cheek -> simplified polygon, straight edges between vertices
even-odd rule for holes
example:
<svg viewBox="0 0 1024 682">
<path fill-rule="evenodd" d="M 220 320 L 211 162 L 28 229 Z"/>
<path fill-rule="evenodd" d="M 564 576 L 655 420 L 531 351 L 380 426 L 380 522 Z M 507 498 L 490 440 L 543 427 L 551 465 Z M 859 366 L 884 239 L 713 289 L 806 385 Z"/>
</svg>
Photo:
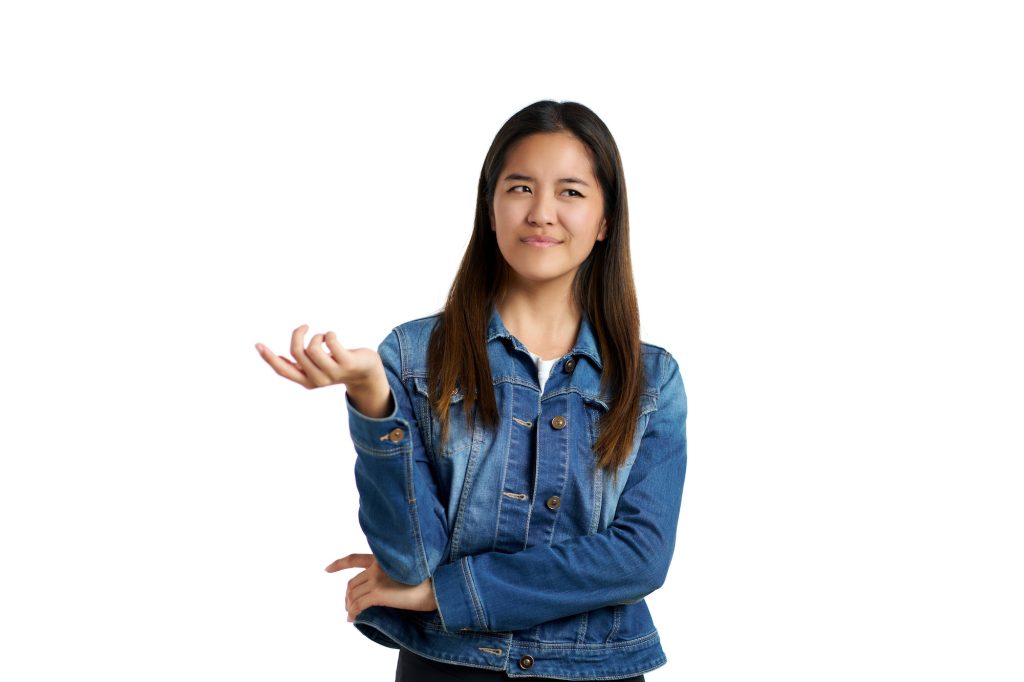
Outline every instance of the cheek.
<svg viewBox="0 0 1024 682">
<path fill-rule="evenodd" d="M 575 228 L 573 232 L 576 239 L 588 242 L 594 241 L 602 236 L 603 224 L 603 214 L 598 211 L 586 211 L 575 216 L 574 224 Z"/>
<path fill-rule="evenodd" d="M 509 233 L 519 222 L 517 214 L 514 208 L 507 205 L 496 204 L 492 210 L 492 229 L 497 233 L 500 241 L 503 234 Z"/>
</svg>

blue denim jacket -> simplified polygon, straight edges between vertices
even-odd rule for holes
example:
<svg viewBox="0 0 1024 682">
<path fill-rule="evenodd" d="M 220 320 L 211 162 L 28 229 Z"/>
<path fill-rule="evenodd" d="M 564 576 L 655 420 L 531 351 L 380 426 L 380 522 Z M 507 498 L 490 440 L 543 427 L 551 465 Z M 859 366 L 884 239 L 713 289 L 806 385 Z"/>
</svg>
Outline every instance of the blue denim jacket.
<svg viewBox="0 0 1024 682">
<path fill-rule="evenodd" d="M 368 418 L 348 403 L 349 428 L 355 446 L 360 525 L 381 568 L 399 583 L 417 584 L 432 576 L 438 609 L 429 613 L 370 606 L 354 620 L 358 629 L 374 641 L 444 662 L 505 671 L 512 677 L 542 676 L 570 679 L 611 679 L 636 675 L 663 665 L 666 659 L 644 597 L 662 585 L 672 557 L 686 464 L 686 396 L 676 360 L 660 346 L 641 344 L 647 378 L 632 452 L 616 479 L 597 466 L 593 446 L 609 398 L 600 392 L 601 359 L 593 329 L 584 315 L 574 347 L 554 365 L 542 393 L 539 388 L 536 367 L 524 344 L 511 335 L 493 308 L 486 337 L 500 421 L 496 432 L 465 420 L 459 391 L 450 396 L 450 440 L 440 443 L 440 425 L 428 402 L 426 351 L 436 315 L 407 322 L 395 328 L 378 348 L 392 391 L 396 410 L 386 418 Z"/>
</svg>

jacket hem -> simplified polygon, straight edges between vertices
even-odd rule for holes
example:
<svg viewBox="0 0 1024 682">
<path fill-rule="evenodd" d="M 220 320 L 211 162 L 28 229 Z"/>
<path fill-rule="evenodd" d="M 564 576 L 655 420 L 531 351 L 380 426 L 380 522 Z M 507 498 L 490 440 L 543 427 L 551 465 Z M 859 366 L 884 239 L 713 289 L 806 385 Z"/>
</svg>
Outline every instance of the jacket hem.
<svg viewBox="0 0 1024 682">
<path fill-rule="evenodd" d="M 422 657 L 445 663 L 506 672 L 510 678 L 544 677 L 568 680 L 613 680 L 647 673 L 662 666 L 667 662 L 657 630 L 638 638 L 619 642 L 583 644 L 568 642 L 533 642 L 516 639 L 513 633 L 490 633 L 471 631 L 452 633 L 432 629 L 428 632 L 418 627 L 395 628 L 392 614 L 380 607 L 371 607 L 358 616 L 354 624 L 363 635 L 377 643 L 390 648 L 404 648 Z M 517 660 L 526 655 L 533 657 L 533 664 L 528 671 L 519 668 Z M 624 655 L 635 660 L 623 662 Z"/>
</svg>

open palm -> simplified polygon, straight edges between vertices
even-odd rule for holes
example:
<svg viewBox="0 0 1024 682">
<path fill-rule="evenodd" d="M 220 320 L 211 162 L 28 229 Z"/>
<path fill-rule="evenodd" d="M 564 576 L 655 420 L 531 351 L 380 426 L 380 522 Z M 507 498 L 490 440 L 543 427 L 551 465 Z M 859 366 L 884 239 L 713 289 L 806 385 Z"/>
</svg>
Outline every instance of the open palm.
<svg viewBox="0 0 1024 682">
<path fill-rule="evenodd" d="M 294 360 L 281 355 L 276 355 L 265 345 L 257 343 L 256 348 L 261 356 L 277 374 L 309 389 L 341 384 L 352 386 L 364 385 L 379 374 L 383 375 L 383 366 L 377 351 L 367 348 L 346 349 L 341 345 L 333 331 L 329 331 L 325 334 L 315 334 L 307 347 L 303 347 L 305 334 L 308 330 L 308 325 L 303 324 L 292 332 L 290 351 Z M 326 343 L 327 351 L 323 348 Z"/>
</svg>

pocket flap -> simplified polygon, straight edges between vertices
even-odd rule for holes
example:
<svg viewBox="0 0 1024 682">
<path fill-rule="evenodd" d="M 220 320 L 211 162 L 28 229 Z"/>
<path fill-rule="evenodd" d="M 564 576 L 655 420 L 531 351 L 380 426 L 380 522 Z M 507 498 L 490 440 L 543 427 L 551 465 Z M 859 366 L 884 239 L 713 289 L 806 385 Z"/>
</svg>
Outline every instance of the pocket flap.
<svg viewBox="0 0 1024 682">
<path fill-rule="evenodd" d="M 428 403 L 433 403 L 429 391 L 429 387 L 428 376 L 413 376 L 415 388 L 418 393 L 427 399 Z M 454 404 L 462 401 L 463 397 L 463 393 L 457 387 L 450 397 L 449 403 Z"/>
</svg>

